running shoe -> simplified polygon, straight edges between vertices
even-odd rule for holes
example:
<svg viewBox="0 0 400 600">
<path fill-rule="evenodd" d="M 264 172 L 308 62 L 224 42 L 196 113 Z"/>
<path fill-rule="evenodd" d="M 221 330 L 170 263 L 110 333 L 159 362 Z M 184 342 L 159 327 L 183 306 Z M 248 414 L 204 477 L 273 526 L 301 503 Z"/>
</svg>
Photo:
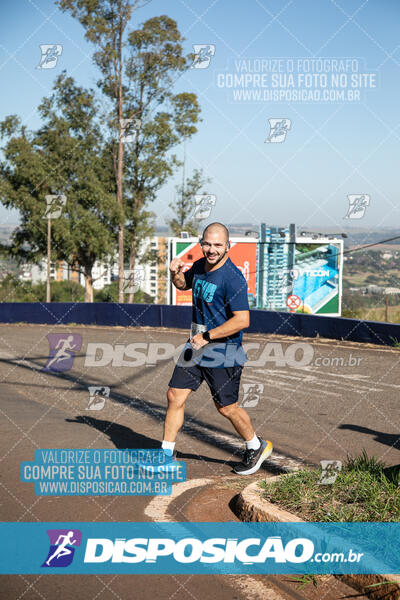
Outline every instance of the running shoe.
<svg viewBox="0 0 400 600">
<path fill-rule="evenodd" d="M 242 462 L 237 464 L 233 469 L 236 474 L 243 475 L 249 475 L 254 473 L 260 468 L 262 464 L 271 454 L 273 450 L 272 442 L 263 440 L 258 436 L 257 436 L 260 442 L 260 446 L 258 450 L 250 449 L 246 449 L 243 456 Z"/>
<path fill-rule="evenodd" d="M 167 465 L 171 463 L 175 463 L 177 460 L 177 451 L 165 450 L 164 448 L 164 461 L 162 461 L 160 456 L 160 462 L 150 463 L 152 462 L 138 462 L 138 464 L 141 468 L 145 468 L 150 466 L 152 467 L 152 471 L 156 472 L 160 466 Z"/>
<path fill-rule="evenodd" d="M 154 472 L 160 471 L 158 470 L 164 471 L 166 465 L 172 465 L 175 469 L 177 460 L 177 453 L 174 449 L 173 453 L 172 451 L 168 449 L 164 449 L 165 458 L 165 462 L 161 462 L 157 465 L 153 465 L 153 468 Z M 161 469 L 159 468 L 162 467 Z"/>
<path fill-rule="evenodd" d="M 177 460 L 177 453 L 175 450 L 172 452 L 169 450 L 164 450 L 164 452 L 166 455 L 166 459 L 165 463 L 174 462 Z"/>
</svg>

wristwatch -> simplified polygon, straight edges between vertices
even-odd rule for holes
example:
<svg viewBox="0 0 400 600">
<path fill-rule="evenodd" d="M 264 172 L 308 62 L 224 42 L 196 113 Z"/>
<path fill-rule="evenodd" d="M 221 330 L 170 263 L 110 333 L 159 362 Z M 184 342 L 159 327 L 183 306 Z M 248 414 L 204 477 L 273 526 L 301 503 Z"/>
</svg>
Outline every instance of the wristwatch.
<svg viewBox="0 0 400 600">
<path fill-rule="evenodd" d="M 211 342 L 210 334 L 209 331 L 206 331 L 202 333 L 202 335 L 203 339 L 209 343 Z"/>
</svg>

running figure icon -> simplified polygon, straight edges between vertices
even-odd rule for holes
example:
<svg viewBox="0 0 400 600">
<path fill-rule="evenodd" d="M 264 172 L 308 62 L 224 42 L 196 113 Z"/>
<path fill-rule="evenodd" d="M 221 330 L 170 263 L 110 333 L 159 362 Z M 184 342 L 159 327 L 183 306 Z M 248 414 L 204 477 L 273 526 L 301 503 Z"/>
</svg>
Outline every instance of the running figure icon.
<svg viewBox="0 0 400 600">
<path fill-rule="evenodd" d="M 81 337 L 76 335 L 70 334 L 66 337 L 62 336 L 57 339 L 52 338 L 55 335 L 59 336 L 59 334 L 49 334 L 48 336 L 51 350 L 49 360 L 45 368 L 46 370 L 61 371 L 67 370 L 71 368 L 74 356 L 73 352 L 77 352 L 80 350 L 82 342 Z"/>
<path fill-rule="evenodd" d="M 78 542 L 77 540 L 71 539 L 74 535 L 73 531 L 70 531 L 65 535 L 60 534 L 56 542 L 57 548 L 53 554 L 53 555 L 49 557 L 45 564 L 49 566 L 51 561 L 55 558 L 61 558 L 61 557 L 72 553 L 71 549 L 66 547 L 68 545 L 72 545 Z M 63 541 L 60 543 L 61 538 Z"/>
</svg>

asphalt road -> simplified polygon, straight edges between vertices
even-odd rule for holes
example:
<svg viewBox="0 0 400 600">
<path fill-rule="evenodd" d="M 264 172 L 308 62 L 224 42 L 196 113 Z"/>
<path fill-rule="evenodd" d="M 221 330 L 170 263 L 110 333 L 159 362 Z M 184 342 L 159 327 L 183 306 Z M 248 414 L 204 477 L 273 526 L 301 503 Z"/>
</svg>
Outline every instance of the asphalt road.
<svg viewBox="0 0 400 600">
<path fill-rule="evenodd" d="M 174 365 L 173 359 L 154 361 L 154 349 L 177 347 L 188 339 L 186 331 L 148 328 L 111 328 L 75 326 L 32 326 L 22 325 L 0 325 L 1 431 L 1 521 L 138 521 L 167 520 L 234 521 L 234 497 L 250 478 L 235 478 L 231 470 L 243 446 L 228 422 L 217 413 L 205 382 L 188 400 L 185 424 L 177 442 L 178 459 L 187 463 L 187 486 L 165 504 L 148 497 L 38 497 L 34 493 L 32 484 L 19 481 L 19 465 L 22 460 L 33 460 L 35 448 L 157 448 L 161 439 L 167 387 Z M 390 465 L 399 463 L 400 438 L 398 394 L 400 388 L 399 349 L 320 340 L 304 340 L 274 336 L 246 335 L 244 342 L 255 346 L 247 353 L 250 360 L 243 373 L 240 401 L 246 407 L 258 434 L 273 441 L 275 451 L 261 472 L 266 476 L 304 464 L 318 465 L 320 460 L 345 460 L 347 454 L 357 454 L 364 448 Z M 153 576 L 135 576 L 135 597 L 169 599 L 200 598 L 211 593 L 221 599 L 264 598 L 317 598 L 312 590 L 300 593 L 283 578 L 239 576 Z M 85 598 L 103 597 L 131 598 L 132 576 L 93 576 L 61 575 L 47 576 L 1 576 L 1 598 L 48 598 L 56 591 L 66 599 L 81 597 L 76 593 L 85 586 Z M 49 358 L 48 334 L 58 334 L 64 339 L 71 335 L 81 342 L 80 350 L 75 352 L 71 368 L 62 372 L 42 371 Z M 102 410 L 87 410 L 92 385 L 110 389 Z M 326 584 L 325 600 L 343 597 L 345 590 L 334 578 Z M 138 366 L 132 366 L 132 344 L 139 344 L 146 359 Z"/>
</svg>

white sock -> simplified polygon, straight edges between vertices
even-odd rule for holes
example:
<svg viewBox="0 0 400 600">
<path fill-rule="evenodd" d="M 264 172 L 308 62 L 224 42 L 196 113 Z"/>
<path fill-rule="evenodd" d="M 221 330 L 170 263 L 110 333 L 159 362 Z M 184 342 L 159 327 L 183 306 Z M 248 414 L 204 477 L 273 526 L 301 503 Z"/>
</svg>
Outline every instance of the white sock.
<svg viewBox="0 0 400 600">
<path fill-rule="evenodd" d="M 246 444 L 247 449 L 249 449 L 258 450 L 261 444 L 256 434 L 254 434 L 254 437 L 250 440 L 245 442 Z"/>
<path fill-rule="evenodd" d="M 169 450 L 170 451 L 170 455 L 172 455 L 175 446 L 175 442 L 171 442 L 163 440 L 162 443 L 161 448 L 165 450 Z M 169 452 L 168 453 L 169 455 Z"/>
</svg>

